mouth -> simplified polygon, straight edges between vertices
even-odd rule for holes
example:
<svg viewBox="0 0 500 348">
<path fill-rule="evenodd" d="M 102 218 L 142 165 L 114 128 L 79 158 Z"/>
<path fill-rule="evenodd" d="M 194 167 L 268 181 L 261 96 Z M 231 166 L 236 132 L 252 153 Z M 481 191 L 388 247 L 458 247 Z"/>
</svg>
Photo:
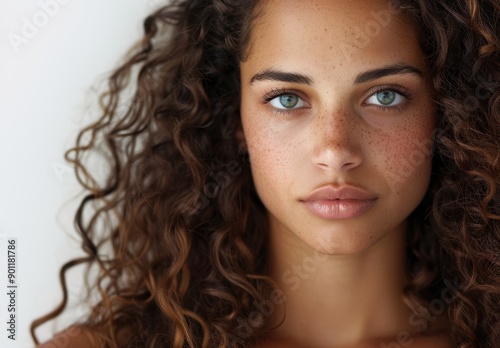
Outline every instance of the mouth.
<svg viewBox="0 0 500 348">
<path fill-rule="evenodd" d="M 364 200 L 346 199 L 323 199 L 321 200 L 313 200 L 301 201 L 307 208 L 310 212 L 319 217 L 326 219 L 340 219 L 353 218 L 361 215 L 371 209 L 377 199 Z"/>
<path fill-rule="evenodd" d="M 320 188 L 314 191 L 308 196 L 299 202 L 305 205 L 310 212 L 319 217 L 326 219 L 340 219 L 353 218 L 361 215 L 371 209 L 378 197 L 356 186 L 343 186 L 338 188 L 328 185 Z"/>
</svg>

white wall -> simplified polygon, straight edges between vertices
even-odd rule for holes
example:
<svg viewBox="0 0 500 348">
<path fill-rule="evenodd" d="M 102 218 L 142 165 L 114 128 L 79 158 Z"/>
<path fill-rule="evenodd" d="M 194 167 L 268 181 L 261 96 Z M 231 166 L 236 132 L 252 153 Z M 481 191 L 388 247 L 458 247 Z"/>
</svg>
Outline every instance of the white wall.
<svg viewBox="0 0 500 348">
<path fill-rule="evenodd" d="M 64 262 L 79 254 L 79 246 L 72 225 L 73 214 L 78 201 L 70 199 L 80 191 L 71 169 L 65 165 L 63 152 L 73 144 L 77 130 L 96 116 L 95 95 L 91 90 L 117 63 L 133 42 L 142 35 L 142 19 L 164 0 L 107 0 L 18 0 L 14 1 L 0 0 L 0 260 L 0 347 L 34 347 L 29 332 L 29 325 L 33 319 L 54 308 L 62 297 L 57 273 Z M 7 294 L 7 240 L 17 238 L 16 341 L 8 339 L 7 327 L 9 298 Z M 38 336 L 44 341 L 52 336 L 52 331 L 66 326 L 81 310 L 72 310 L 55 327 L 53 321 L 38 329 Z M 80 291 L 79 269 L 70 273 L 70 293 L 74 295 Z M 25 20 L 37 27 L 35 32 L 28 32 Z"/>
</svg>

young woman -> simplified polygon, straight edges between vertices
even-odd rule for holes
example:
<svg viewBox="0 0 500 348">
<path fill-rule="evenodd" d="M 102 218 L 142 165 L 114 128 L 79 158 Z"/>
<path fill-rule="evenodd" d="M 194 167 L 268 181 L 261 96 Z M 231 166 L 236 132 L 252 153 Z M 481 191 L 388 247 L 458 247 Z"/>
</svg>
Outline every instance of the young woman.
<svg viewBox="0 0 500 348">
<path fill-rule="evenodd" d="M 99 298 L 90 315 L 61 333 L 41 347 L 486 347 L 500 347 L 500 180 L 499 3 L 495 1 L 406 1 L 190 0 L 164 6 L 145 20 L 145 37 L 130 59 L 110 77 L 109 92 L 103 95 L 103 118 L 82 131 L 75 147 L 66 153 L 88 193 L 77 212 L 76 221 L 88 258 L 64 265 L 62 275 L 73 265 L 84 262 L 98 267 L 99 277 L 90 282 Z M 82 161 L 85 155 L 98 149 L 109 154 L 109 177 L 100 183 Z M 119 112 L 132 74 L 137 73 L 129 109 Z M 62 312 L 67 297 L 55 311 L 33 323 L 32 330 Z M 94 209 L 90 219 L 84 219 L 91 204 Z"/>
</svg>

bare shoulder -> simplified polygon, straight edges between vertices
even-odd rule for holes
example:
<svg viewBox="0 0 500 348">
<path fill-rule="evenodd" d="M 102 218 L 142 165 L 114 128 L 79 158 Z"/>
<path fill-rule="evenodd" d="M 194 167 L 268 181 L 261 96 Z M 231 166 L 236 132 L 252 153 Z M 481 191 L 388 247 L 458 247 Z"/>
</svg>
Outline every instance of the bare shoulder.
<svg viewBox="0 0 500 348">
<path fill-rule="evenodd" d="M 80 326 L 72 326 L 67 329 L 55 335 L 51 340 L 44 343 L 38 346 L 38 348 L 58 348 L 62 347 L 83 348 L 100 348 L 99 342 L 96 335 L 89 330 L 84 328 Z"/>
</svg>

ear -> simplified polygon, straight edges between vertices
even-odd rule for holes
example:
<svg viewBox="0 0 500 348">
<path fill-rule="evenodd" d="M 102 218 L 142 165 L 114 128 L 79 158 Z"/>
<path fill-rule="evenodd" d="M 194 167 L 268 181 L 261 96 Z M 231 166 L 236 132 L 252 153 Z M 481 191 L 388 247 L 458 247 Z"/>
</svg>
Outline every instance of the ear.
<svg viewBox="0 0 500 348">
<path fill-rule="evenodd" d="M 247 152 L 248 149 L 247 146 L 246 140 L 243 129 L 242 128 L 240 123 L 240 126 L 236 129 L 235 134 L 235 138 L 238 145 L 238 151 L 241 152 Z"/>
<path fill-rule="evenodd" d="M 245 142 L 245 136 L 242 128 L 240 127 L 237 128 L 235 132 L 235 137 L 239 145 L 240 144 L 244 142 Z"/>
</svg>

